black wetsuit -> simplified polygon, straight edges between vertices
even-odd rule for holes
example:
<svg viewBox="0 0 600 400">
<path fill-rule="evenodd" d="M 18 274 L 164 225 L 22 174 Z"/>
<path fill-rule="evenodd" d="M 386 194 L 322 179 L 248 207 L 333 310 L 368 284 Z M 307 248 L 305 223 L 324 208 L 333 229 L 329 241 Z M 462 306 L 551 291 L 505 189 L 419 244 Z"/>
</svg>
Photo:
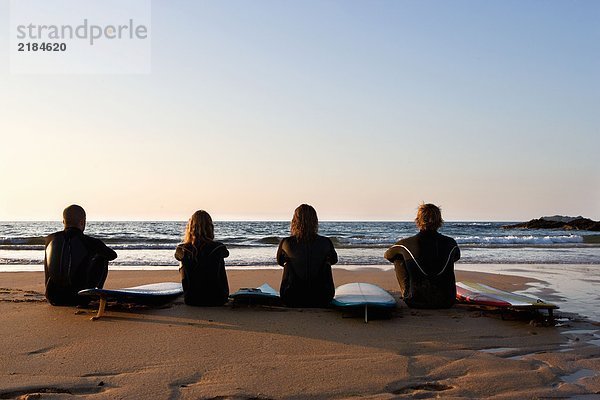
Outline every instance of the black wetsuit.
<svg viewBox="0 0 600 400">
<path fill-rule="evenodd" d="M 287 306 L 296 307 L 327 307 L 335 294 L 335 289 L 331 266 L 337 262 L 338 258 L 332 242 L 329 238 L 318 235 L 314 240 L 300 242 L 294 237 L 285 238 L 280 242 L 277 254 L 277 261 L 284 269 L 280 290 L 282 300 Z"/>
<path fill-rule="evenodd" d="M 224 258 L 229 257 L 229 252 L 224 244 L 213 241 L 200 243 L 196 246 L 189 244 L 179 244 L 175 253 L 175 258 L 181 262 L 181 266 L 180 270 L 184 292 L 184 300 L 186 304 L 197 306 L 217 306 L 225 304 L 228 300 L 229 293 L 229 289 L 225 266 Z"/>
<path fill-rule="evenodd" d="M 387 250 L 384 256 L 389 261 L 394 263 L 396 274 L 404 301 L 409 307 L 418 308 L 449 308 L 455 303 L 456 293 L 454 267 L 454 263 L 460 259 L 460 250 L 455 240 L 434 231 L 421 231 L 417 235 L 401 240 Z"/>
<path fill-rule="evenodd" d="M 45 243 L 45 256 L 44 261 L 46 296 L 47 300 L 53 305 L 84 305 L 89 302 L 89 298 L 77 296 L 78 291 L 88 288 L 102 288 L 107 277 L 108 271 L 108 262 L 116 258 L 117 254 L 100 240 L 86 235 L 78 228 L 68 228 L 63 231 L 57 232 L 47 236 Z"/>
</svg>

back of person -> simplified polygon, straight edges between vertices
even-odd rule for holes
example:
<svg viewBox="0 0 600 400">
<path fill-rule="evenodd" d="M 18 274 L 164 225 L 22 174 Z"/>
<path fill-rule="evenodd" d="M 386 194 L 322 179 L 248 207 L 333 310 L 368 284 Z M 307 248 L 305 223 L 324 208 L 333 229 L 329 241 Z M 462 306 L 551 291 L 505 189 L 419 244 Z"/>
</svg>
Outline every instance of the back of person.
<svg viewBox="0 0 600 400">
<path fill-rule="evenodd" d="M 53 305 L 86 305 L 90 299 L 82 298 L 77 295 L 78 291 L 88 288 L 103 287 L 108 271 L 108 262 L 117 257 L 116 253 L 107 247 L 99 240 L 88 236 L 83 233 L 85 226 L 85 213 L 81 207 L 73 205 L 63 211 L 63 221 L 65 225 L 65 230 L 50 235 L 46 238 L 46 242 L 44 263 L 46 295 L 47 300 Z"/>
<path fill-rule="evenodd" d="M 331 266 L 338 261 L 337 254 L 330 239 L 316 234 L 317 226 L 316 212 L 309 205 L 302 205 L 297 209 L 292 222 L 292 232 L 297 234 L 281 240 L 277 253 L 277 261 L 284 269 L 280 290 L 281 297 L 286 306 L 297 307 L 327 307 L 335 294 L 335 288 Z M 312 222 L 308 224 L 296 224 L 312 231 L 312 235 L 302 238 L 302 232 L 298 232 L 294 227 L 294 223 L 307 218 L 307 214 Z"/>
<path fill-rule="evenodd" d="M 214 225 L 209 214 L 203 210 L 198 210 L 190 218 L 187 224 L 182 244 L 178 245 L 174 256 L 181 264 L 180 271 L 184 293 L 184 300 L 186 304 L 196 306 L 217 306 L 225 304 L 228 300 L 229 290 L 224 259 L 230 255 L 224 244 L 214 241 Z"/>
<path fill-rule="evenodd" d="M 460 252 L 454 239 L 435 232 L 421 231 L 417 235 L 400 241 L 394 246 L 401 255 L 397 260 L 406 270 L 406 289 L 404 295 L 404 301 L 409 307 L 420 308 L 449 308 L 455 303 L 456 291 L 454 271 L 454 263 L 460 256 Z"/>
<path fill-rule="evenodd" d="M 182 279 L 182 284 L 184 291 L 184 300 L 187 305 L 206 306 L 222 305 L 227 302 L 229 294 L 228 280 L 226 275 L 224 259 L 230 254 L 222 243 L 212 241 L 201 243 L 195 246 L 191 244 L 182 244 L 177 247 L 175 256 L 181 263 L 181 267 L 180 271 Z"/>
<path fill-rule="evenodd" d="M 416 222 L 421 231 L 414 236 L 401 240 L 387 250 L 384 257 L 393 263 L 403 299 L 409 307 L 418 308 L 449 308 L 454 304 L 456 296 L 456 287 L 454 271 L 454 263 L 460 259 L 460 250 L 455 240 L 436 232 L 443 222 L 440 209 L 436 206 L 431 204 L 424 204 L 419 207 Z"/>
</svg>

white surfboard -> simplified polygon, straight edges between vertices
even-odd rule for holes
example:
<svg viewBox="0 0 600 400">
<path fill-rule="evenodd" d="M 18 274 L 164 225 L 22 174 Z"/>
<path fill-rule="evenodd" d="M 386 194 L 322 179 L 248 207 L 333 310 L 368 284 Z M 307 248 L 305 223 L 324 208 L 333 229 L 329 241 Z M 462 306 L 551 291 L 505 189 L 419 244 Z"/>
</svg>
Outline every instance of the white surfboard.
<svg viewBox="0 0 600 400">
<path fill-rule="evenodd" d="M 556 304 L 550 303 L 538 298 L 501 290 L 481 283 L 465 281 L 456 283 L 457 297 L 458 302 L 464 304 L 469 304 L 477 306 L 484 306 L 509 309 L 518 310 L 529 310 L 547 309 L 551 320 L 553 317 L 553 310 L 559 308 Z"/>
<path fill-rule="evenodd" d="M 108 299 L 120 302 L 127 302 L 143 304 L 161 304 L 173 300 L 183 294 L 182 284 L 178 282 L 164 282 L 125 288 L 109 289 L 92 288 L 79 291 L 77 295 L 99 298 L 100 302 L 98 313 L 92 320 L 98 319 L 104 315 L 107 302 Z"/>
<path fill-rule="evenodd" d="M 372 284 L 359 282 L 341 285 L 336 289 L 334 298 L 331 303 L 338 308 L 364 308 L 365 312 L 365 322 L 368 322 L 368 309 L 390 310 L 396 308 L 396 301 L 389 293 L 379 286 Z"/>
</svg>

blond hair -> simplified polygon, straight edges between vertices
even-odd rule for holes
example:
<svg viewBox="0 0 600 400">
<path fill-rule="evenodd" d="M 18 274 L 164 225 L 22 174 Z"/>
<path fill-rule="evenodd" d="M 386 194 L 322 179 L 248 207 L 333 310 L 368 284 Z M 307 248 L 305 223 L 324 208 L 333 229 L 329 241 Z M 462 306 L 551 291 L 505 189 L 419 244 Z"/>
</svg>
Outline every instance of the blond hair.
<svg viewBox="0 0 600 400">
<path fill-rule="evenodd" d="M 317 235 L 318 231 L 318 220 L 316 211 L 311 205 L 303 204 L 296 208 L 290 226 L 291 235 L 295 237 L 299 241 L 305 241 L 314 239 Z"/>
<path fill-rule="evenodd" d="M 442 225 L 444 221 L 443 221 L 440 208 L 433 204 L 429 204 L 421 203 L 418 209 L 416 218 L 415 219 L 416 226 L 421 230 L 433 231 L 437 231 Z"/>
<path fill-rule="evenodd" d="M 196 245 L 200 243 L 214 240 L 214 225 L 211 217 L 205 210 L 197 210 L 190 218 L 187 224 L 184 236 L 183 243 L 188 244 Z"/>
</svg>

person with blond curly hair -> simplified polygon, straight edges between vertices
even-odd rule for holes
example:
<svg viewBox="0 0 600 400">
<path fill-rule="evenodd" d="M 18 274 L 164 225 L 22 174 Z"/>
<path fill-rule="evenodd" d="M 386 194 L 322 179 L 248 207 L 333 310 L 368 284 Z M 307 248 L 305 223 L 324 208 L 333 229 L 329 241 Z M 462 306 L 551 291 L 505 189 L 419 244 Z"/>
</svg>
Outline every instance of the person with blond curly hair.
<svg viewBox="0 0 600 400">
<path fill-rule="evenodd" d="M 405 303 L 412 308 L 449 308 L 455 303 L 456 291 L 454 269 L 454 263 L 460 259 L 460 250 L 455 240 L 438 232 L 444 221 L 443 221 L 440 208 L 433 204 L 420 204 L 415 221 L 419 233 L 411 237 L 400 240 L 385 252 L 384 257 L 389 261 L 393 263 L 400 288 L 401 295 Z"/>
</svg>

